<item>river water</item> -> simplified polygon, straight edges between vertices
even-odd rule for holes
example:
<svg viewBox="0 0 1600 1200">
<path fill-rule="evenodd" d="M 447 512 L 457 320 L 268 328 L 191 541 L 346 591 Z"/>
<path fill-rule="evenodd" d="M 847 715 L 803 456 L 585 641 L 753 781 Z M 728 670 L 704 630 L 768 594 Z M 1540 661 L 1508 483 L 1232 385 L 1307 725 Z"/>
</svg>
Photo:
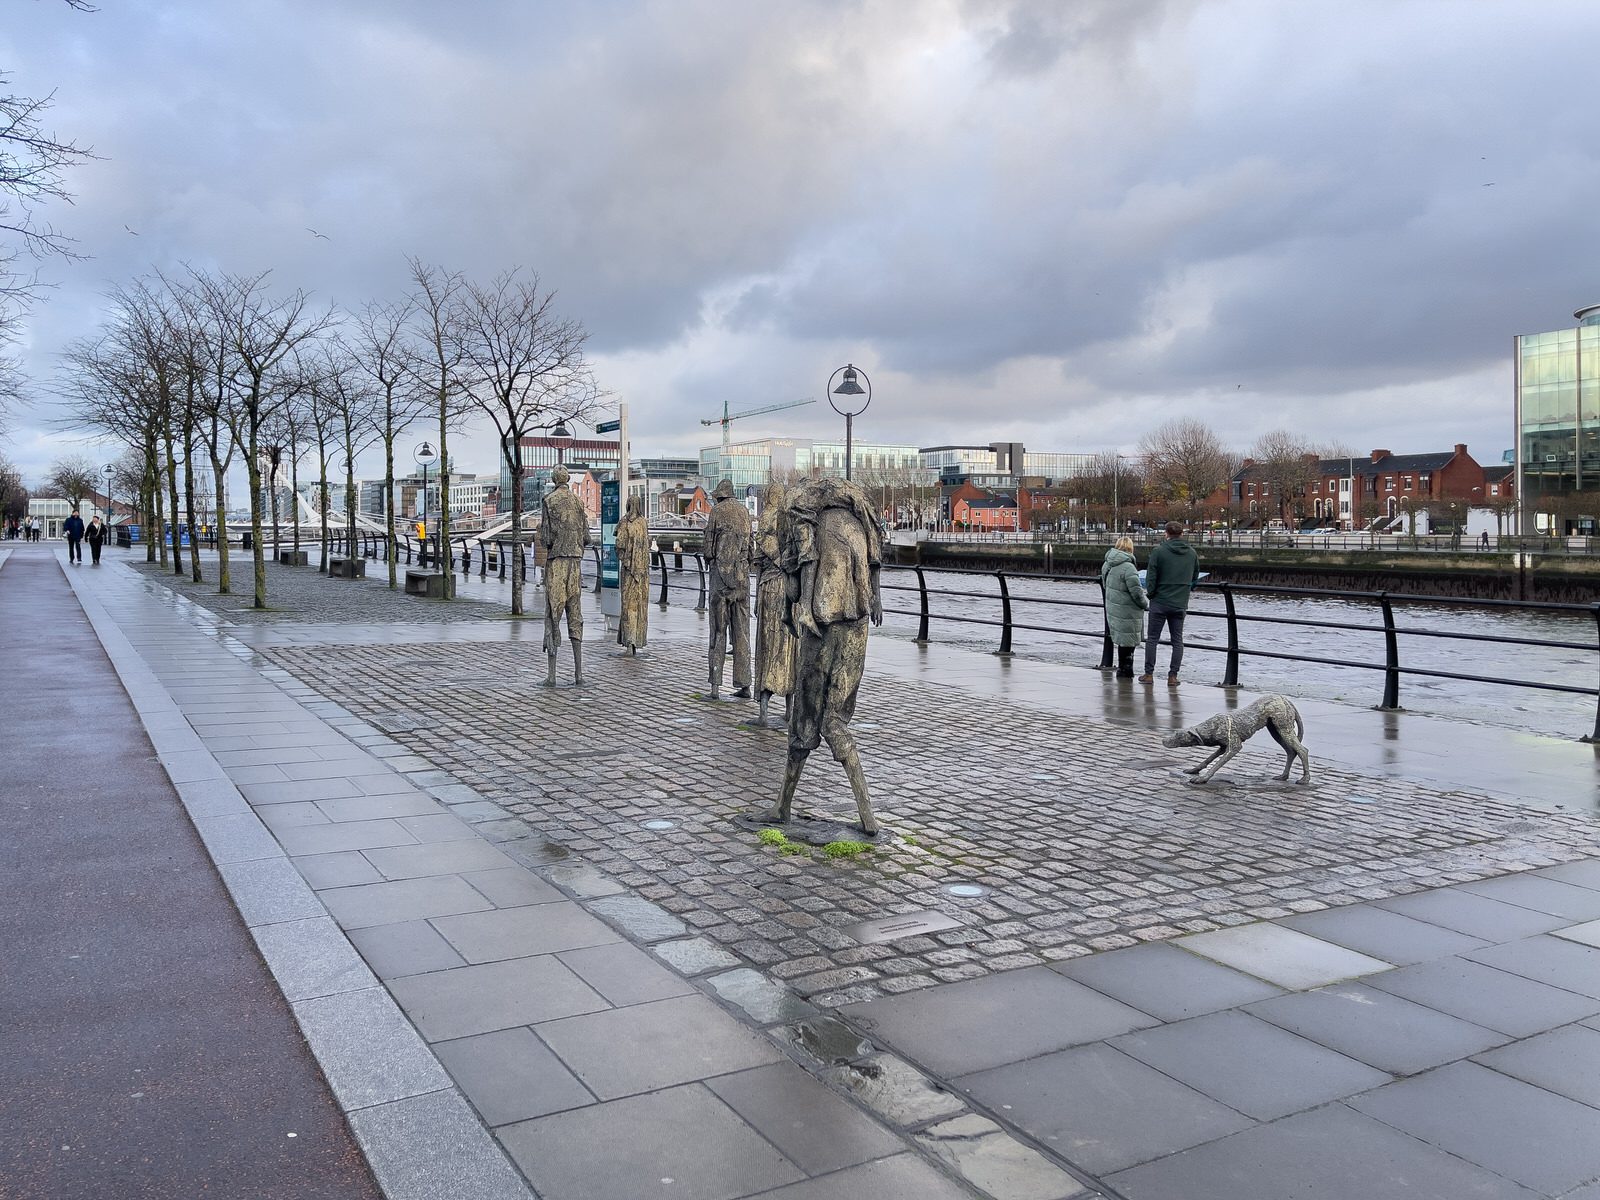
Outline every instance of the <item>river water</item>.
<svg viewBox="0 0 1600 1200">
<path fill-rule="evenodd" d="M 1530 639 L 1532 646 L 1428 637 L 1401 631 L 1398 640 L 1400 666 L 1595 688 L 1600 672 L 1595 623 L 1589 614 L 1477 609 L 1405 601 L 1394 605 L 1397 628 Z M 1385 651 L 1381 612 L 1375 601 L 1235 594 L 1240 648 L 1384 665 Z M 1411 711 L 1565 737 L 1587 734 L 1595 727 L 1595 697 L 1402 674 L 1399 703 Z M 1053 630 L 1015 628 L 1012 649 L 1017 655 L 1091 668 L 1100 662 L 1102 621 L 1097 584 L 1007 575 L 1015 623 Z M 1382 701 L 1383 671 L 1240 655 L 1239 683 L 1247 689 L 1370 706 Z M 997 579 L 986 576 L 927 571 L 931 641 L 993 651 L 999 646 L 999 625 L 965 624 L 951 617 L 999 622 L 1002 609 Z M 1227 636 L 1223 598 L 1204 588 L 1196 592 L 1186 625 L 1184 677 L 1193 682 L 1216 682 L 1223 677 Z M 914 571 L 884 571 L 885 633 L 907 638 L 916 636 L 918 601 Z M 1297 626 L 1247 618 L 1310 620 L 1365 627 L 1358 630 Z M 1165 672 L 1169 648 L 1161 646 L 1157 672 Z M 1556 641 L 1583 643 L 1587 650 L 1551 646 Z M 982 594 L 974 597 L 936 594 L 936 590 Z"/>
</svg>

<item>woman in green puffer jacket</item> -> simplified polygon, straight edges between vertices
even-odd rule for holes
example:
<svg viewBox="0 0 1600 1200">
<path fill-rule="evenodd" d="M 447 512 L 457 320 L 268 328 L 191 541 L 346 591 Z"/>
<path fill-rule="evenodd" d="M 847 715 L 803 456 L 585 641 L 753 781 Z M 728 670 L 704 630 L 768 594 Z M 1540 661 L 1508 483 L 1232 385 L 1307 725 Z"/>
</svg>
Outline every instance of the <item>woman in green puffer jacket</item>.
<svg viewBox="0 0 1600 1200">
<path fill-rule="evenodd" d="M 1100 572 L 1105 601 L 1105 616 L 1111 639 L 1117 650 L 1117 678 L 1133 678 L 1133 653 L 1143 640 L 1144 613 L 1149 607 L 1149 601 L 1139 581 L 1136 563 L 1132 553 L 1134 547 L 1131 538 L 1121 537 L 1107 553 Z"/>
</svg>

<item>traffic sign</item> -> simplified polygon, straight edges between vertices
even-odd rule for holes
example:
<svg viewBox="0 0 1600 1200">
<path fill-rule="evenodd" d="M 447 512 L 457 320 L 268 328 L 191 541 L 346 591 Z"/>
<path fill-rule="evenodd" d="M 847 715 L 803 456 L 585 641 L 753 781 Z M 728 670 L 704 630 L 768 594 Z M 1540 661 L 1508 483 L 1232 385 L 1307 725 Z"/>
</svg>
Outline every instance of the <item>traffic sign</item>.
<svg viewBox="0 0 1600 1200">
<path fill-rule="evenodd" d="M 621 424 L 620 420 L 614 420 L 596 424 L 595 429 L 597 433 L 615 432 L 619 430 Z"/>
</svg>

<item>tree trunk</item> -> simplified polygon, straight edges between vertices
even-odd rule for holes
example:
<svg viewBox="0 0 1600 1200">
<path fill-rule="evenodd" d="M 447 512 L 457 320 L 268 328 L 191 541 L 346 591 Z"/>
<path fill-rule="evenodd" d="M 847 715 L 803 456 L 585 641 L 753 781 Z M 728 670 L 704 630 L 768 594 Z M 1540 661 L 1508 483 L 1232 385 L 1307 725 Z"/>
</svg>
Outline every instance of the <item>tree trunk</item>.
<svg viewBox="0 0 1600 1200">
<path fill-rule="evenodd" d="M 189 525 L 191 542 L 190 551 L 192 580 L 196 583 L 202 582 L 202 570 L 200 560 L 200 540 L 193 464 L 194 460 L 193 429 L 192 423 L 186 422 L 184 428 L 184 491 L 186 516 Z"/>
<path fill-rule="evenodd" d="M 511 529 L 513 537 L 513 549 L 511 559 L 511 616 L 523 616 L 523 592 L 522 567 L 524 551 L 521 537 L 522 497 L 522 471 L 520 461 L 520 446 L 515 447 L 516 460 L 512 463 L 510 473 L 512 490 Z"/>
<path fill-rule="evenodd" d="M 226 518 L 226 464 L 213 452 L 210 457 L 213 468 L 215 489 L 217 544 L 219 559 L 219 579 L 218 594 L 229 594 L 231 590 L 231 573 Z"/>
<path fill-rule="evenodd" d="M 353 469 L 353 465 L 347 469 L 345 506 L 347 526 L 347 556 L 351 559 L 359 558 L 359 543 L 357 538 L 356 525 L 357 501 Z"/>
<path fill-rule="evenodd" d="M 270 469 L 268 484 L 270 497 L 271 517 L 274 539 L 274 556 L 278 556 L 280 535 L 280 506 L 276 480 L 276 465 Z"/>
<path fill-rule="evenodd" d="M 246 448 L 248 480 L 250 491 L 250 523 L 252 535 L 252 563 L 254 571 L 254 593 L 253 608 L 265 610 L 267 597 L 264 550 L 262 539 L 261 505 L 260 501 L 261 475 L 258 458 L 258 431 L 252 422 L 249 431 L 248 444 Z"/>
<path fill-rule="evenodd" d="M 441 501 L 438 528 L 438 546 L 446 548 L 447 556 L 446 568 L 444 572 L 442 598 L 451 600 L 455 594 L 455 580 L 452 565 L 448 560 L 448 548 L 450 544 L 450 497 L 449 481 L 450 477 L 447 438 L 447 415 L 445 396 L 440 398 L 439 448 L 440 480 Z"/>
<path fill-rule="evenodd" d="M 158 560 L 160 567 L 164 570 L 168 567 L 167 528 L 165 505 L 159 461 L 157 459 L 152 472 L 152 480 L 151 484 L 153 496 L 154 523 L 158 548 Z"/>
<path fill-rule="evenodd" d="M 319 487 L 318 500 L 320 551 L 319 573 L 327 574 L 330 551 L 330 533 L 328 523 L 330 512 L 328 489 L 327 460 L 325 449 L 325 444 L 319 443 Z"/>
<path fill-rule="evenodd" d="M 291 487 L 293 526 L 293 549 L 298 563 L 298 553 L 300 549 L 300 531 L 301 523 L 299 515 L 299 507 L 300 501 L 298 489 L 298 461 L 291 445 Z"/>
<path fill-rule="evenodd" d="M 173 570 L 176 577 L 183 577 L 186 573 L 181 544 L 178 467 L 175 452 L 175 444 L 169 424 L 164 431 L 167 454 L 167 469 L 168 497 L 170 502 L 173 560 Z"/>
<path fill-rule="evenodd" d="M 148 464 L 141 482 L 141 505 L 143 512 L 147 563 L 156 563 L 159 551 L 157 540 L 157 530 L 151 473 Z"/>
<path fill-rule="evenodd" d="M 393 501 L 394 491 L 394 467 L 393 436 L 384 438 L 385 462 L 386 555 L 388 562 L 388 586 L 392 591 L 397 585 L 397 551 L 396 520 Z"/>
</svg>

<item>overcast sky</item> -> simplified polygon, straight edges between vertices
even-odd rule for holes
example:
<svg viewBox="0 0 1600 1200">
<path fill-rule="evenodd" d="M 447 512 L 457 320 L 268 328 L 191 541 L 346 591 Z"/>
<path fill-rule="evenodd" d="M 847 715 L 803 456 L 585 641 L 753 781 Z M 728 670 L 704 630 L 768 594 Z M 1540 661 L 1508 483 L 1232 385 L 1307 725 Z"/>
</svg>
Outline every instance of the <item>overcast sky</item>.
<svg viewBox="0 0 1600 1200">
<path fill-rule="evenodd" d="M 257 272 L 347 306 L 403 291 L 407 254 L 483 277 L 512 264 L 536 269 L 589 331 L 600 382 L 632 407 L 635 453 L 689 453 L 716 440 L 698 421 L 721 411 L 814 397 L 817 405 L 735 424 L 736 436 L 840 436 L 842 423 L 820 402 L 829 372 L 849 359 L 870 371 L 875 395 L 857 438 L 928 445 L 1017 439 L 1041 451 L 1134 447 L 1143 429 L 1170 416 L 1199 416 L 1240 449 L 1275 425 L 1355 448 L 1421 452 L 1464 440 L 1483 462 L 1511 447 L 1511 335 L 1566 326 L 1575 307 L 1600 301 L 1600 161 L 1592 82 L 1600 9 L 1592 0 L 805 0 L 457 0 L 107 0 L 85 15 L 56 0 L 5 0 L 0 62 L 21 94 L 57 93 L 50 126 L 101 156 L 69 176 L 77 204 L 48 213 L 90 258 L 44 266 L 58 285 L 30 318 L 22 354 L 40 390 L 14 422 L 7 453 L 34 479 L 67 444 L 40 398 L 63 343 L 96 327 L 103 290 L 157 266 Z M 494 470 L 492 443 L 479 435 L 460 454 L 462 469 Z"/>
</svg>

